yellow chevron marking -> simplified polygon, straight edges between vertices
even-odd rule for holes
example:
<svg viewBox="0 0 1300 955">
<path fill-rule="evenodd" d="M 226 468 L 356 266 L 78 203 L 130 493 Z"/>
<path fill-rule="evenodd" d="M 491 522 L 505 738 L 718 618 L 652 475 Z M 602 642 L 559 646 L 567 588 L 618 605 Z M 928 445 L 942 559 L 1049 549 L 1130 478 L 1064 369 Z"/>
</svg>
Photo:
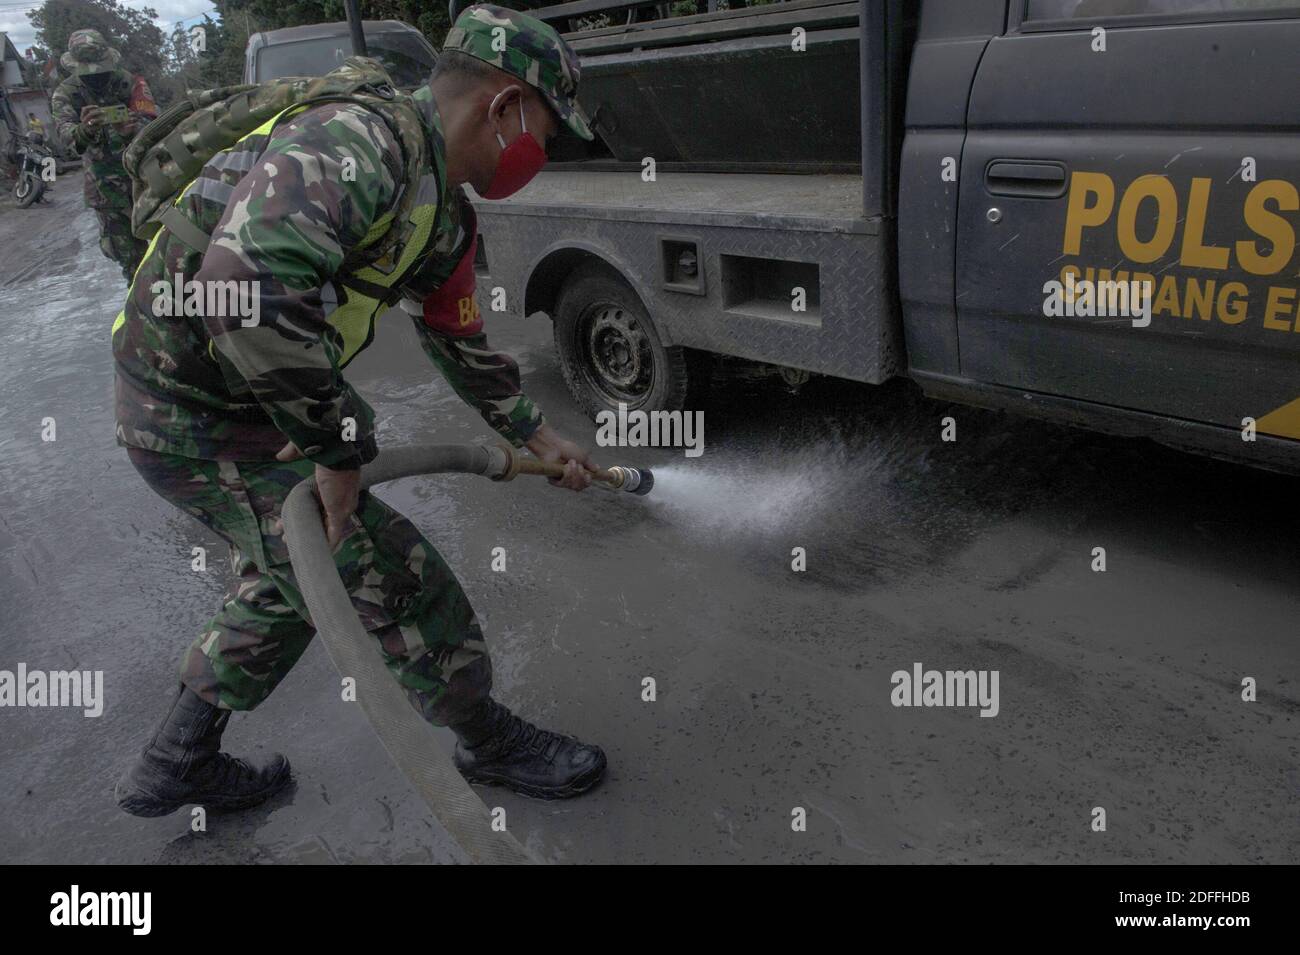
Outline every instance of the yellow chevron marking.
<svg viewBox="0 0 1300 955">
<path fill-rule="evenodd" d="M 1256 423 L 1257 431 L 1271 435 L 1295 439 L 1300 439 L 1300 397 L 1258 419 Z"/>
</svg>

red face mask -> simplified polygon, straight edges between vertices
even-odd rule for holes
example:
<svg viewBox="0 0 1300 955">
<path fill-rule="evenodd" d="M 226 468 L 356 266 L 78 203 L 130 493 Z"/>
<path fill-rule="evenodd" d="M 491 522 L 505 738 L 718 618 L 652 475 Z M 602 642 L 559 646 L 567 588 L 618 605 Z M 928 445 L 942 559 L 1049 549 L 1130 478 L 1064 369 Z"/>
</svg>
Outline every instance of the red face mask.
<svg viewBox="0 0 1300 955">
<path fill-rule="evenodd" d="M 482 193 L 483 198 L 491 200 L 509 197 L 524 187 L 541 169 L 547 161 L 545 150 L 527 130 L 521 101 L 520 105 L 522 134 L 508 146 L 499 132 L 496 135 L 502 151 L 492 179 L 486 191 Z"/>
</svg>

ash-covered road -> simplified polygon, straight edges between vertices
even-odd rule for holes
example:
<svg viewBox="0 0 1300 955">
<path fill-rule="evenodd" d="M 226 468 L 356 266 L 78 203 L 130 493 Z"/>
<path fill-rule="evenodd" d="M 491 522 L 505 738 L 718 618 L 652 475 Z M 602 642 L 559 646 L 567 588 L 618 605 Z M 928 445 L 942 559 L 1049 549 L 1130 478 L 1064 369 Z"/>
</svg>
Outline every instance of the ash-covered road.
<svg viewBox="0 0 1300 955">
<path fill-rule="evenodd" d="M 876 389 L 818 381 L 793 398 L 774 385 L 722 378 L 706 410 L 706 454 L 697 460 L 665 450 L 598 449 L 597 462 L 653 465 L 660 481 L 650 500 L 464 477 L 405 480 L 380 492 L 424 529 L 458 572 L 486 625 L 501 698 L 542 723 L 602 743 L 611 759 L 607 782 L 580 800 L 547 804 L 481 789 L 538 857 L 559 862 L 1295 862 L 1300 852 L 1300 549 L 1297 544 L 1299 481 L 1132 442 L 929 402 L 904 385 Z M 294 763 L 296 787 L 258 811 L 208 818 L 208 832 L 191 833 L 189 813 L 141 821 L 116 810 L 111 783 L 159 719 L 182 652 L 218 605 L 228 572 L 220 542 L 148 491 L 113 440 L 109 328 L 123 291 L 116 269 L 102 255 L 74 173 L 57 183 L 55 204 L 22 210 L 0 203 L 0 668 L 103 670 L 106 705 L 100 719 L 66 709 L 0 708 L 0 860 L 8 862 L 436 862 L 459 858 L 380 746 L 318 645 L 262 709 L 235 717 L 226 738 L 232 752 L 278 748 Z M 491 434 L 427 365 L 404 318 L 393 317 L 349 374 L 378 410 L 381 444 L 485 441 Z M 528 389 L 560 429 L 591 443 L 595 428 L 576 413 L 559 377 L 546 320 L 489 319 L 489 335 L 520 358 Z M 970 708 L 894 708 L 892 672 L 924 668 L 999 671 L 999 714 L 989 719 Z M 959 441 L 942 444 L 939 420 L 955 415 Z M 192 546 L 214 555 L 205 574 L 191 571 Z M 1244 677 L 1258 681 L 1258 702 L 1240 700 Z M 807 572 L 791 571 L 792 548 L 806 548 Z M 506 572 L 491 570 L 492 548 L 506 548 Z M 1093 807 L 1107 810 L 1107 831 L 1092 832 Z M 1095 547 L 1106 548 L 1107 572 L 1091 570 Z M 42 419 L 55 418 L 57 440 L 42 442 Z M 792 831 L 794 808 L 806 809 L 807 831 Z M 657 701 L 642 701 L 644 678 L 656 680 Z"/>
</svg>

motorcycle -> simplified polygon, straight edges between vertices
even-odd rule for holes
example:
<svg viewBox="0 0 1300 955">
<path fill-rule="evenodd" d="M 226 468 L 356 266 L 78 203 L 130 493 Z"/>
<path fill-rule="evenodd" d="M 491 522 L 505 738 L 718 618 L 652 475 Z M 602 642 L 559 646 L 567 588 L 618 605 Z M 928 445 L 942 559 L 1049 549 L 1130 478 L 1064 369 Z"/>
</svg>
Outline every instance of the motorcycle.
<svg viewBox="0 0 1300 955">
<path fill-rule="evenodd" d="M 13 191 L 14 197 L 20 207 L 25 208 L 40 200 L 45 192 L 48 183 L 44 176 L 45 169 L 52 161 L 51 154 L 45 145 L 25 136 L 17 147 L 17 161 L 18 169 L 17 178 Z"/>
</svg>

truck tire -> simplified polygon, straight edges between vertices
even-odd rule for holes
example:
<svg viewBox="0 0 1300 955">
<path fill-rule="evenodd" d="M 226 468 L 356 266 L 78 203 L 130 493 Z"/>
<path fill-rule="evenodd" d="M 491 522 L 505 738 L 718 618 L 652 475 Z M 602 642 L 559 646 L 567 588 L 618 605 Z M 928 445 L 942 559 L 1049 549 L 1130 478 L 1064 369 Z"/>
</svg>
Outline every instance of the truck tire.
<svg viewBox="0 0 1300 955">
<path fill-rule="evenodd" d="M 588 416 L 594 419 L 601 410 L 617 411 L 620 402 L 632 409 L 673 411 L 693 408 L 705 396 L 709 368 L 704 354 L 680 347 L 664 347 L 640 298 L 615 269 L 597 260 L 578 267 L 567 279 L 559 294 L 553 317 L 554 337 L 563 375 L 572 396 Z"/>
</svg>

